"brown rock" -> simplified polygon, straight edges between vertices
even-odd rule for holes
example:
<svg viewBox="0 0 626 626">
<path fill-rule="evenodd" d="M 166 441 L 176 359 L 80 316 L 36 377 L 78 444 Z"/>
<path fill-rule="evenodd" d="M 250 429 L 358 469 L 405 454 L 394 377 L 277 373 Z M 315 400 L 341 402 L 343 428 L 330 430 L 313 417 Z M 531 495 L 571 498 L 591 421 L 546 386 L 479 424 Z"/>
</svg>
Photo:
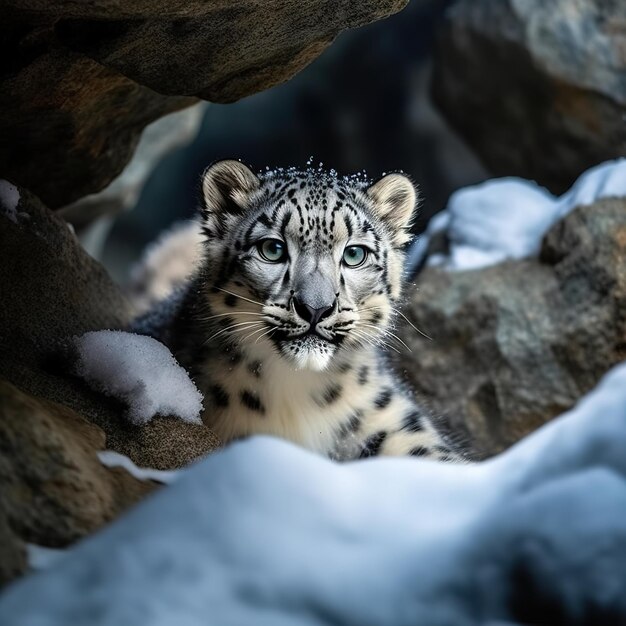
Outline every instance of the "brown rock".
<svg viewBox="0 0 626 626">
<path fill-rule="evenodd" d="M 0 174 L 33 191 L 54 209 L 101 189 L 119 174 L 130 157 L 143 127 L 154 119 L 195 102 L 193 96 L 227 103 L 287 80 L 320 54 L 340 32 L 399 11 L 407 0 L 367 0 L 361 3 L 283 0 L 262 3 L 238 0 L 180 2 L 144 1 L 137 3 L 110 3 L 42 2 L 35 0 L 10 0 L 3 2 L 0 36 Z"/>
<path fill-rule="evenodd" d="M 104 328 L 122 327 L 128 323 L 133 313 L 131 306 L 103 268 L 83 250 L 67 224 L 42 205 L 36 197 L 20 188 L 20 198 L 14 222 L 5 215 L 0 204 L 0 248 L 2 255 L 0 266 L 0 292 L 3 296 L 0 311 L 0 353 L 4 361 L 10 356 L 20 360 L 31 360 L 70 336 Z"/>
<path fill-rule="evenodd" d="M 461 0 L 450 10 L 440 38 L 433 79 L 435 101 L 455 128 L 495 175 L 517 175 L 534 180 L 558 193 L 564 192 L 581 173 L 597 163 L 626 154 L 626 80 L 626 56 L 624 52 L 624 25 L 626 21 L 626 4 L 620 0 L 553 1 L 531 0 Z"/>
<path fill-rule="evenodd" d="M 105 448 L 105 435 L 101 430 L 67 407 L 40 399 L 30 397 L 8 383 L 0 380 L 0 498 L 2 509 L 11 527 L 26 541 L 53 547 L 64 546 L 88 534 L 114 518 L 130 505 L 153 490 L 154 484 L 136 479 L 122 469 L 106 469 L 97 458 L 96 452 Z"/>
<path fill-rule="evenodd" d="M 481 456 L 497 453 L 547 421 L 573 406 L 580 397 L 592 388 L 609 368 L 626 358 L 626 202 L 622 200 L 602 200 L 590 206 L 580 207 L 552 228 L 545 237 L 540 259 L 509 262 L 475 271 L 451 272 L 430 268 L 421 273 L 406 312 L 414 324 L 433 338 L 430 342 L 405 324 L 399 334 L 412 349 L 412 354 L 401 356 L 401 366 L 411 383 L 437 413 L 444 414 L 455 432 L 466 430 L 475 450 Z"/>
<path fill-rule="evenodd" d="M 0 375 L 28 393 L 65 405 L 104 430 L 107 435 L 106 447 L 128 455 L 137 465 L 162 469 L 178 468 L 213 450 L 220 444 L 214 434 L 206 426 L 196 426 L 172 420 L 158 420 L 143 429 L 128 425 L 123 417 L 125 409 L 118 403 L 92 391 L 83 383 L 69 375 L 69 366 L 55 358 L 59 348 L 70 337 L 92 330 L 111 328 L 125 328 L 134 314 L 130 305 L 102 267 L 84 252 L 65 222 L 51 212 L 33 195 L 20 189 L 20 200 L 16 210 L 15 222 L 7 217 L 0 206 L 0 249 L 3 253 L 3 261 L 0 265 L 0 292 L 4 298 L 0 310 Z"/>
<path fill-rule="evenodd" d="M 27 568 L 27 562 L 25 546 L 23 542 L 16 536 L 10 527 L 4 511 L 0 508 L 0 588 L 26 572 Z"/>
</svg>

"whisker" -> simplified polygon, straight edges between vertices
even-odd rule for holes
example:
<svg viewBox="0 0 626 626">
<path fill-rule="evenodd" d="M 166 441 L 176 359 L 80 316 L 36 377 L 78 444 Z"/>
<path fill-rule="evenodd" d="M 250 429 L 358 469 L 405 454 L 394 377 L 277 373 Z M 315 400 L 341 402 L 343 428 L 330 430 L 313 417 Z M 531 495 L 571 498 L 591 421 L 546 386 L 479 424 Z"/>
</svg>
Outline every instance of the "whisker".
<svg viewBox="0 0 626 626">
<path fill-rule="evenodd" d="M 351 331 L 361 342 L 365 342 L 372 347 L 376 347 L 376 345 L 373 341 L 370 335 L 364 331 L 357 330 L 356 328 Z"/>
<path fill-rule="evenodd" d="M 262 307 L 264 306 L 263 304 L 257 301 L 252 300 L 241 295 L 227 290 L 216 286 L 215 289 L 217 289 L 223 292 L 251 303 L 256 304 Z"/>
<path fill-rule="evenodd" d="M 205 345 L 215 338 L 223 334 L 228 332 L 237 327 L 243 326 L 247 326 L 259 324 L 263 324 L 263 322 L 257 321 L 246 321 L 248 322 L 243 322 L 236 324 L 231 325 L 226 328 L 219 331 L 210 336 L 204 343 L 203 345 Z"/>
<path fill-rule="evenodd" d="M 376 337 L 366 331 L 361 329 L 360 332 L 367 335 L 377 342 L 379 346 L 383 346 L 385 347 L 393 350 L 400 354 L 400 351 L 394 346 L 378 337 Z M 351 332 L 355 332 L 354 330 Z"/>
<path fill-rule="evenodd" d="M 233 312 L 217 314 L 206 317 L 198 318 L 203 321 L 207 321 L 215 318 L 228 316 L 243 315 L 255 315 L 259 317 L 263 317 L 263 314 L 258 312 L 233 311 Z"/>
<path fill-rule="evenodd" d="M 390 307 L 395 313 L 399 315 L 417 332 L 432 342 L 432 338 L 415 326 L 407 317 L 403 312 L 398 309 L 394 307 Z M 361 313 L 369 310 L 385 308 L 381 306 L 373 306 L 363 309 L 356 309 L 356 312 Z"/>
<path fill-rule="evenodd" d="M 255 345 L 259 340 L 269 334 L 273 332 L 278 329 L 275 327 L 270 329 L 265 333 L 261 334 L 255 341 Z"/>
<path fill-rule="evenodd" d="M 246 341 L 257 333 L 264 331 L 267 327 L 264 325 L 260 328 L 256 329 L 242 339 L 242 343 L 246 342 Z"/>
<path fill-rule="evenodd" d="M 392 311 L 393 310 L 398 314 L 403 317 L 406 322 L 417 332 L 419 333 L 427 339 L 432 341 L 432 338 L 418 328 L 408 319 L 404 313 L 398 309 L 392 307 Z"/>
<path fill-rule="evenodd" d="M 411 348 L 398 336 L 392 332 L 387 329 L 382 329 L 372 324 L 365 323 L 361 323 L 362 325 L 378 329 L 382 334 L 388 335 L 392 337 L 405 347 L 409 352 L 412 352 Z"/>
</svg>

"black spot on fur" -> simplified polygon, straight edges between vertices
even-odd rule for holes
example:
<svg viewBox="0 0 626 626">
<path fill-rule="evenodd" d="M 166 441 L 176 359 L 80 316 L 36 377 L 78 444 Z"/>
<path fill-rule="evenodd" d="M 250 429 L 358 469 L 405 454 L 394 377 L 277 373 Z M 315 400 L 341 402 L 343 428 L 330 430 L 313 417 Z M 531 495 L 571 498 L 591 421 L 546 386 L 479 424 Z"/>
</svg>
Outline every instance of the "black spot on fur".
<svg viewBox="0 0 626 626">
<path fill-rule="evenodd" d="M 420 457 L 429 455 L 429 450 L 426 448 L 422 446 L 418 446 L 414 448 L 409 452 L 410 457 L 411 456 L 416 456 Z"/>
<path fill-rule="evenodd" d="M 422 415 L 417 411 L 412 411 L 403 418 L 402 424 L 402 430 L 413 432 L 418 432 L 423 430 Z"/>
<path fill-rule="evenodd" d="M 379 311 L 374 311 L 371 318 L 371 323 L 375 324 L 379 323 L 382 319 L 383 318 L 383 314 Z"/>
<path fill-rule="evenodd" d="M 387 436 L 387 431 L 380 431 L 367 438 L 364 444 L 364 447 L 360 455 L 360 458 L 366 458 L 376 456 L 378 455 L 383 444 Z"/>
<path fill-rule="evenodd" d="M 240 351 L 230 348 L 228 348 L 225 352 L 228 357 L 229 363 L 232 365 L 236 365 L 240 363 L 243 357 Z"/>
<path fill-rule="evenodd" d="M 208 391 L 215 406 L 223 408 L 228 407 L 229 403 L 229 398 L 228 394 L 225 389 L 221 386 L 216 384 L 210 387 Z"/>
<path fill-rule="evenodd" d="M 231 307 L 231 308 L 236 306 L 237 302 L 237 298 L 231 294 L 227 294 L 224 299 L 224 302 L 225 306 Z"/>
<path fill-rule="evenodd" d="M 338 366 L 338 371 L 341 373 L 347 373 L 351 368 L 352 367 L 350 363 L 346 362 L 347 363 L 343 363 Z"/>
<path fill-rule="evenodd" d="M 375 406 L 379 409 L 383 409 L 387 407 L 390 403 L 393 395 L 393 391 L 389 388 L 384 388 L 379 394 L 376 398 L 374 402 Z"/>
<path fill-rule="evenodd" d="M 332 384 L 325 390 L 321 398 L 316 400 L 319 405 L 323 406 L 331 404 L 337 400 L 341 396 L 342 386 L 338 384 Z"/>
<path fill-rule="evenodd" d="M 369 368 L 366 364 L 360 368 L 358 376 L 358 384 L 360 385 L 366 385 L 369 379 Z"/>
<path fill-rule="evenodd" d="M 363 415 L 363 411 L 357 410 L 350 415 L 346 422 L 341 425 L 339 435 L 341 437 L 345 437 L 351 434 L 356 432 L 360 426 Z"/>
<path fill-rule="evenodd" d="M 261 372 L 262 362 L 258 360 L 257 360 L 250 362 L 248 365 L 248 371 L 257 378 L 261 378 Z"/>
<path fill-rule="evenodd" d="M 265 408 L 261 402 L 259 396 L 254 392 L 246 390 L 243 390 L 240 395 L 241 401 L 244 406 L 253 411 L 263 414 L 265 413 Z"/>
</svg>

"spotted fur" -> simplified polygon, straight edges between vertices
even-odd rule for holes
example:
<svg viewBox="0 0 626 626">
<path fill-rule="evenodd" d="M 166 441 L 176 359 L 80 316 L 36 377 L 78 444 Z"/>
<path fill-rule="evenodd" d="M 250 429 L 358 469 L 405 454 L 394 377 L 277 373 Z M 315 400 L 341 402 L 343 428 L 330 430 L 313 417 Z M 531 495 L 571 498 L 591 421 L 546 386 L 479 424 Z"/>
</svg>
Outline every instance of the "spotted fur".
<svg viewBox="0 0 626 626">
<path fill-rule="evenodd" d="M 385 346 L 395 340 L 392 329 L 401 292 L 404 251 L 417 194 L 410 180 L 402 174 L 389 174 L 373 184 L 363 177 L 344 177 L 319 169 L 272 171 L 257 175 L 237 161 L 221 161 L 207 170 L 202 179 L 202 226 L 205 242 L 194 273 L 181 290 L 138 322 L 138 328 L 149 331 L 168 345 L 205 395 L 204 421 L 226 442 L 256 433 L 279 436 L 339 460 L 386 455 L 414 455 L 446 460 L 460 459 L 439 433 L 432 420 L 416 403 L 412 393 L 399 382 L 386 360 Z M 285 256 L 278 261 L 264 257 L 266 241 L 280 242 Z M 355 246 L 364 250 L 365 260 L 358 266 L 347 265 L 346 249 L 356 258 Z M 268 248 L 274 255 L 278 245 L 272 242 Z"/>
</svg>

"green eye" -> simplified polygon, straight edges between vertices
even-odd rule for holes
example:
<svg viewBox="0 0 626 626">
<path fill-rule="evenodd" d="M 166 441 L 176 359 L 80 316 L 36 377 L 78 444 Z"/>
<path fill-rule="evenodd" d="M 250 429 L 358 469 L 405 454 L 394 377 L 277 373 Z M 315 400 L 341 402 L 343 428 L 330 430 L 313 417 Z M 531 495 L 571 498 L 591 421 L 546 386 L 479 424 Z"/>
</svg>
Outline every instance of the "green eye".
<svg viewBox="0 0 626 626">
<path fill-rule="evenodd" d="M 286 247 L 284 243 L 275 239 L 267 239 L 260 242 L 256 245 L 261 256 L 266 260 L 272 262 L 281 262 L 286 256 Z"/>
<path fill-rule="evenodd" d="M 367 251 L 363 246 L 349 246 L 345 248 L 343 256 L 343 261 L 347 266 L 351 267 L 355 267 L 359 266 L 364 263 L 367 256 Z"/>
</svg>

